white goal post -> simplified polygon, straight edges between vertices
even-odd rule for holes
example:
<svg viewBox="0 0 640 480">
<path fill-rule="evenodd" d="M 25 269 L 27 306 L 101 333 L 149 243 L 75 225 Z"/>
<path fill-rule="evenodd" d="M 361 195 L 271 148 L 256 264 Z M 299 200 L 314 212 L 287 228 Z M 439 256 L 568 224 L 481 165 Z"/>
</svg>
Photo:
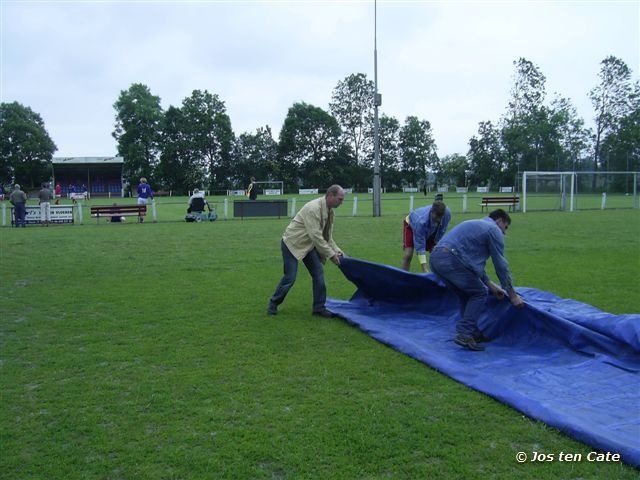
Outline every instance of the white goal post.
<svg viewBox="0 0 640 480">
<path fill-rule="evenodd" d="M 524 171 L 522 175 L 522 200 L 520 205 L 524 214 L 530 206 L 532 199 L 537 201 L 539 206 L 546 205 L 546 209 L 558 209 L 557 201 L 559 200 L 559 210 L 575 211 L 578 207 L 577 202 L 579 193 L 583 199 L 581 208 L 595 208 L 597 204 L 604 210 L 608 194 L 612 198 L 616 199 L 613 208 L 640 208 L 638 200 L 638 181 L 640 172 L 580 171 Z M 546 200 L 540 200 L 546 196 Z M 600 195 L 603 199 L 599 201 Z"/>
</svg>

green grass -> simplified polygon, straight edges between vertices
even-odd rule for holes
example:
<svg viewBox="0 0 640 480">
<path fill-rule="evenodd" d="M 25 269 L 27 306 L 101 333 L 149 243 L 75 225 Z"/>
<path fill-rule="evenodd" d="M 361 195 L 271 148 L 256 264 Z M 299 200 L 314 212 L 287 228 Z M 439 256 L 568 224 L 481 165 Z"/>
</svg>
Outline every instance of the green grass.
<svg viewBox="0 0 640 480">
<path fill-rule="evenodd" d="M 111 225 L 85 219 L 85 225 L 0 229 L 2 292 L 0 299 L 0 376 L 2 392 L 0 411 L 0 477 L 4 479 L 257 479 L 500 478 L 546 479 L 567 478 L 638 478 L 638 471 L 623 464 L 568 463 L 517 464 L 516 452 L 589 453 L 588 447 L 377 342 L 341 320 L 321 320 L 311 316 L 310 279 L 304 268 L 276 318 L 265 314 L 268 299 L 281 275 L 279 240 L 288 219 L 229 220 L 198 224 L 180 223 L 185 203 L 159 199 L 159 223 Z M 589 303 L 612 313 L 640 313 L 640 212 L 632 210 L 515 213 L 507 238 L 507 254 L 517 285 L 534 287 Z M 351 217 L 351 205 L 341 206 L 333 235 L 348 255 L 399 266 L 401 255 L 401 219 L 408 207 L 406 197 L 387 204 L 383 218 Z M 355 289 L 332 264 L 325 267 L 330 297 L 348 298 Z M 454 223 L 481 215 L 454 214 Z"/>
</svg>

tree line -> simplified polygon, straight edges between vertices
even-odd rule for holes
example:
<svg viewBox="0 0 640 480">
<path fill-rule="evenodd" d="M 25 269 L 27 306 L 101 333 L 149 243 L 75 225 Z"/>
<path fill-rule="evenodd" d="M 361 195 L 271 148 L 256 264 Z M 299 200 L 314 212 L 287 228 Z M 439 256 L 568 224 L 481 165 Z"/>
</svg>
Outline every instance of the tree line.
<svg viewBox="0 0 640 480">
<path fill-rule="evenodd" d="M 144 175 L 156 189 L 186 192 L 197 186 L 214 191 L 243 188 L 251 176 L 259 180 L 281 180 L 288 192 L 303 187 L 323 187 L 336 183 L 359 190 L 371 187 L 374 153 L 374 83 L 358 72 L 339 81 L 332 94 L 328 110 L 303 102 L 296 103 L 289 108 L 277 141 L 268 125 L 236 136 L 224 102 L 218 95 L 204 90 L 195 90 L 177 106 L 161 107 L 161 100 L 145 85 L 137 83 L 122 91 L 114 104 L 115 118 L 113 136 L 117 144 L 117 153 L 124 158 L 124 177 L 133 186 Z M 640 82 L 633 80 L 630 68 L 620 59 L 610 55 L 601 62 L 597 83 L 588 94 L 594 109 L 595 129 L 587 128 L 569 99 L 556 94 L 548 101 L 546 90 L 546 78 L 538 66 L 523 57 L 515 61 L 509 102 L 501 119 L 480 121 L 477 134 L 469 140 L 467 153 L 439 157 L 430 121 L 409 115 L 402 121 L 382 113 L 379 123 L 380 169 L 383 188 L 392 191 L 406 186 L 423 187 L 430 177 L 440 185 L 461 186 L 514 185 L 521 171 L 634 171 L 640 168 Z M 4 184 L 16 181 L 33 186 L 50 178 L 49 163 L 57 148 L 47 132 L 42 117 L 28 107 L 14 102 L 0 104 L 0 181 Z"/>
</svg>

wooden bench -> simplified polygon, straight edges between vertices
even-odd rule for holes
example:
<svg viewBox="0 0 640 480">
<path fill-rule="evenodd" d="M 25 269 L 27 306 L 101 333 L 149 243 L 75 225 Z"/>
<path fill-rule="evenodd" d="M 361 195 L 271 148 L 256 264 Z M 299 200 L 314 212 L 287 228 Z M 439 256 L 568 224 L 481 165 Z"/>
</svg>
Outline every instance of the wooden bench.
<svg viewBox="0 0 640 480">
<path fill-rule="evenodd" d="M 138 216 L 140 219 L 146 215 L 147 205 L 136 205 L 97 205 L 91 206 L 91 216 L 97 218 L 98 224 L 100 217 L 125 216 Z"/>
<path fill-rule="evenodd" d="M 509 206 L 510 211 L 514 210 L 519 204 L 519 196 L 508 196 L 510 197 L 501 196 L 499 197 L 482 197 L 482 201 L 479 205 L 482 207 L 481 210 L 483 212 L 486 207 L 488 211 L 489 206 Z"/>
</svg>

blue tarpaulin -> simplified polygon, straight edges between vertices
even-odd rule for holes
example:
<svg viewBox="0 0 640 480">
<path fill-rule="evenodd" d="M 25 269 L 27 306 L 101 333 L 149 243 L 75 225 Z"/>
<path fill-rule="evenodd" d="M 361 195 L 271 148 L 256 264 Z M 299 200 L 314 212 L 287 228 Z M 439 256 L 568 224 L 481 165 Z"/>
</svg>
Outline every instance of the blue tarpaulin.
<svg viewBox="0 0 640 480">
<path fill-rule="evenodd" d="M 414 274 L 392 267 L 345 256 L 340 267 L 345 276 L 356 285 L 357 291 L 349 301 L 329 299 L 327 308 L 379 341 L 451 377 L 565 433 L 582 442 L 604 452 L 619 453 L 626 463 L 640 467 L 640 314 L 613 315 L 578 301 L 560 298 L 548 292 L 530 288 L 516 288 L 527 304 L 523 309 L 513 308 L 507 299 L 500 301 L 489 295 L 479 326 L 485 334 L 493 339 L 483 352 L 473 352 L 462 348 L 453 342 L 459 310 L 458 298 L 434 274 Z"/>
</svg>

